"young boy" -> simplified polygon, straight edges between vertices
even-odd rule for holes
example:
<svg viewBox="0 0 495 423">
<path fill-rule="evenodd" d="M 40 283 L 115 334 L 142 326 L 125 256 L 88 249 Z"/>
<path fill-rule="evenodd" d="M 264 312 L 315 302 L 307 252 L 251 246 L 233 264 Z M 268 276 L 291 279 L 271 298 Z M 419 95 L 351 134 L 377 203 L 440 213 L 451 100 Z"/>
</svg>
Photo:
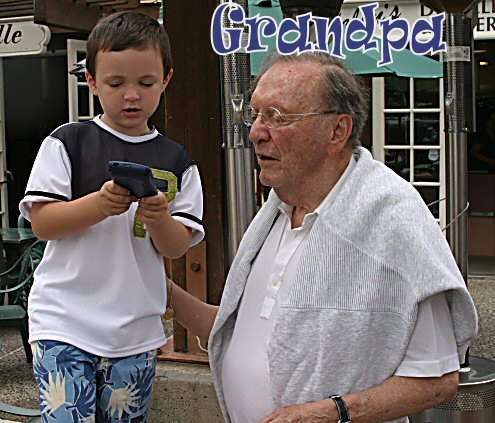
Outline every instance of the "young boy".
<svg viewBox="0 0 495 423">
<path fill-rule="evenodd" d="M 24 217 L 30 220 L 38 238 L 49 240 L 43 260 L 39 266 L 29 300 L 30 338 L 34 352 L 34 368 L 39 390 L 43 422 L 146 422 L 155 373 L 156 349 L 166 343 L 161 318 L 167 303 L 166 283 L 162 257 L 178 257 L 203 238 L 202 213 L 202 191 L 198 169 L 184 148 L 149 127 L 148 122 L 172 76 L 172 62 L 168 37 L 162 26 L 151 17 L 133 12 L 123 12 L 108 16 L 99 22 L 88 38 L 86 79 L 93 93 L 98 96 L 104 113 L 90 122 L 64 124 L 45 139 L 36 158 L 20 208 Z M 110 160 L 137 162 L 151 167 L 156 181 L 167 192 L 136 200 L 128 191 L 111 180 L 106 166 Z"/>
</svg>

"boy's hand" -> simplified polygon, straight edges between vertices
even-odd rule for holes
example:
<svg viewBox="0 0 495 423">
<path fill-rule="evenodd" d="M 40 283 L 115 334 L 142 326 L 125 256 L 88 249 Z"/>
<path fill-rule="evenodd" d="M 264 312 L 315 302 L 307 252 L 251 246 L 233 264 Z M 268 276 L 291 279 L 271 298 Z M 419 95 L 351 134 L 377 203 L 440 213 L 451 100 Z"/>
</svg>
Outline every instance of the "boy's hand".
<svg viewBox="0 0 495 423">
<path fill-rule="evenodd" d="M 137 200 L 135 197 L 131 196 L 129 191 L 125 188 L 117 184 L 112 180 L 111 180 L 104 183 L 101 188 L 97 197 L 98 206 L 102 213 L 108 216 L 112 216 L 119 215 L 127 211 L 132 203 Z"/>
<path fill-rule="evenodd" d="M 149 225 L 155 224 L 162 220 L 166 216 L 168 212 L 168 202 L 166 196 L 162 192 L 158 191 L 156 195 L 143 198 L 139 200 L 139 206 L 137 210 L 137 214 L 140 219 L 145 223 Z"/>
</svg>

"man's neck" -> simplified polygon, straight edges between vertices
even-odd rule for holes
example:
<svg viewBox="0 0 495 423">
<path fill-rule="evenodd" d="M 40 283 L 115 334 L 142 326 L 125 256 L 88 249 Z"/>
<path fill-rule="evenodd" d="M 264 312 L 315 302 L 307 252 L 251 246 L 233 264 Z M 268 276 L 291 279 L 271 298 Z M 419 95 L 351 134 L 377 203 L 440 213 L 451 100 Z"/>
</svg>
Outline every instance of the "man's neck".
<svg viewBox="0 0 495 423">
<path fill-rule="evenodd" d="M 301 189 L 294 190 L 294 192 L 278 192 L 276 188 L 275 191 L 281 200 L 287 204 L 294 206 L 292 217 L 292 228 L 301 227 L 306 214 L 312 213 L 319 206 L 334 187 L 342 176 L 346 169 L 352 156 L 352 151 L 340 158 L 338 165 L 334 166 L 330 175 L 321 175 L 313 181 L 307 180 L 301 185 Z"/>
</svg>

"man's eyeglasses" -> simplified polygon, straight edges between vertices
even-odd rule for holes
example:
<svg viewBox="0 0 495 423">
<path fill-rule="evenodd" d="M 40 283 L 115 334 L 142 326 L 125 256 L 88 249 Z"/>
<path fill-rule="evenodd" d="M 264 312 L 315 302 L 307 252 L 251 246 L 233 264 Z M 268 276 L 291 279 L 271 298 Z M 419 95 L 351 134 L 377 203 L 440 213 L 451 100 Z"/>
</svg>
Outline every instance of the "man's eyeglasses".
<svg viewBox="0 0 495 423">
<path fill-rule="evenodd" d="M 332 110 L 321 112 L 299 113 L 290 114 L 282 113 L 274 107 L 270 107 L 266 109 L 266 113 L 262 114 L 249 105 L 246 105 L 243 110 L 243 121 L 245 125 L 249 127 L 253 125 L 258 116 L 261 116 L 262 122 L 267 128 L 272 129 L 279 127 L 281 124 L 298 121 L 310 116 L 329 114 L 335 114 L 336 112 Z"/>
</svg>

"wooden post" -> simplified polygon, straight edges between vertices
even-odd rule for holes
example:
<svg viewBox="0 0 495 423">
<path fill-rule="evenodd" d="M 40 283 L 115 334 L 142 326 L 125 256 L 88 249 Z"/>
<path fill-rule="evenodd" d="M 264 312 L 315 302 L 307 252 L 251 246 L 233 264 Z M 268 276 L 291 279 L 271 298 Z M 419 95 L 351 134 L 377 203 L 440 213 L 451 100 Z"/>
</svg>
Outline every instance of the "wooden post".
<svg viewBox="0 0 495 423">
<path fill-rule="evenodd" d="M 185 265 L 186 261 L 185 256 L 178 259 L 172 260 L 171 273 L 171 278 L 177 285 L 186 290 L 186 272 Z M 187 331 L 180 325 L 174 320 L 173 324 L 174 340 L 174 351 L 183 353 L 187 353 Z"/>
<path fill-rule="evenodd" d="M 173 60 L 174 74 L 166 92 L 167 135 L 175 141 L 184 145 L 198 165 L 202 181 L 204 197 L 204 212 L 203 221 L 206 233 L 207 251 L 207 297 L 209 303 L 219 305 L 222 294 L 227 267 L 225 262 L 224 199 L 224 178 L 222 140 L 222 113 L 220 99 L 220 64 L 218 55 L 212 50 L 210 38 L 211 18 L 218 0 L 192 0 L 187 2 L 181 1 L 164 2 L 164 24 L 170 38 Z"/>
<path fill-rule="evenodd" d="M 207 301 L 207 265 L 206 242 L 204 240 L 190 249 L 186 254 L 186 286 L 188 293 L 205 302 Z M 187 352 L 193 354 L 206 354 L 199 347 L 196 336 L 187 331 Z M 204 348 L 207 346 L 201 346 Z"/>
</svg>

